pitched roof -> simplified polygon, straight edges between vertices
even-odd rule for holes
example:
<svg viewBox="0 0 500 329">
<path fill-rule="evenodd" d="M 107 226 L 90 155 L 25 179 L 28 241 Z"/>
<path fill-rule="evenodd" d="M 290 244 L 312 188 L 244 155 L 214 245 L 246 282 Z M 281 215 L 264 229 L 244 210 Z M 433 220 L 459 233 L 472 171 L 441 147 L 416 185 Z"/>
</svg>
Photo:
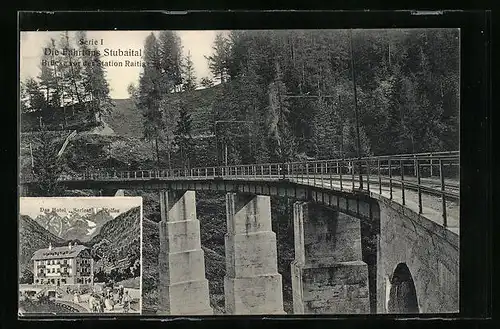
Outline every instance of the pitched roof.
<svg viewBox="0 0 500 329">
<path fill-rule="evenodd" d="M 82 245 L 73 245 L 70 250 L 69 246 L 56 247 L 52 247 L 52 249 L 48 249 L 48 248 L 37 250 L 34 254 L 31 260 L 43 260 L 59 258 L 73 258 L 77 256 L 84 250 L 89 249 L 89 248 Z"/>
</svg>

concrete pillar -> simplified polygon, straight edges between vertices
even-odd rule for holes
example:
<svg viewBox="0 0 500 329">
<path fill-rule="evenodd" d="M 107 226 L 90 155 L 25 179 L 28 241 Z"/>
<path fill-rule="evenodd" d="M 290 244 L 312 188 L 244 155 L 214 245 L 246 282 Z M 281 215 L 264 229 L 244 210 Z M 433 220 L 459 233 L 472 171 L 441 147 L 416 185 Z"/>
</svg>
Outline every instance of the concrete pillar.
<svg viewBox="0 0 500 329">
<path fill-rule="evenodd" d="M 168 315 L 210 315 L 214 313 L 210 307 L 208 282 L 205 277 L 204 253 L 201 248 L 200 231 L 200 225 L 196 215 L 195 191 L 178 192 L 172 191 L 160 191 L 160 210 L 161 214 L 160 231 L 159 278 L 159 306 L 158 313 Z"/>
<path fill-rule="evenodd" d="M 249 314 L 285 314 L 283 309 L 282 278 L 277 269 L 277 257 L 276 236 L 271 227 L 271 220 L 270 197 L 229 193 L 226 195 L 227 233 L 225 237 L 226 271 L 224 282 L 226 314 L 244 315 Z"/>
<path fill-rule="evenodd" d="M 295 259 L 291 265 L 293 304 L 294 314 L 357 314 L 370 313 L 368 281 L 368 265 L 362 261 L 361 246 L 361 232 L 359 219 L 352 217 L 312 203 L 295 202 L 294 209 Z"/>
</svg>

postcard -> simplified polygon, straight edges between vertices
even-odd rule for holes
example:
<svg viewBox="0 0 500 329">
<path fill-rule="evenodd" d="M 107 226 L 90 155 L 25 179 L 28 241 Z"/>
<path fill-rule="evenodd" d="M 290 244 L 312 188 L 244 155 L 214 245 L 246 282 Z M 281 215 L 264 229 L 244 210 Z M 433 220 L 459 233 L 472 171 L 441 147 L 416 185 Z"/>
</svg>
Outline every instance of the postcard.
<svg viewBox="0 0 500 329">
<path fill-rule="evenodd" d="M 147 316 L 346 314 L 418 314 L 458 312 L 460 283 L 460 176 L 459 125 L 460 103 L 460 29 L 388 29 L 272 30 L 153 30 L 23 31 L 20 35 L 20 195 L 20 314 L 73 312 L 100 313 L 135 313 Z"/>
</svg>

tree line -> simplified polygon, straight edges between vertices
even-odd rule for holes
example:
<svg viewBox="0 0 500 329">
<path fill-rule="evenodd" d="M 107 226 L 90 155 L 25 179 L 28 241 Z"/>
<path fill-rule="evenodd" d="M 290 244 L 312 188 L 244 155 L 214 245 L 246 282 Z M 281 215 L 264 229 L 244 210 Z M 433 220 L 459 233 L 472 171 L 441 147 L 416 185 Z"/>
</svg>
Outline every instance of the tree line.
<svg viewBox="0 0 500 329">
<path fill-rule="evenodd" d="M 100 55 L 96 47 L 92 48 L 85 42 L 79 42 L 87 39 L 86 31 L 78 31 L 72 36 L 65 30 L 58 40 L 51 38 L 43 48 L 40 63 L 40 74 L 36 77 L 29 77 L 21 82 L 21 113 L 36 111 L 45 112 L 76 104 L 90 104 L 87 109 L 92 112 L 98 121 L 106 113 L 110 112 L 114 105 L 109 94 L 109 85 L 106 79 L 105 69 L 101 64 Z"/>
<path fill-rule="evenodd" d="M 359 113 L 360 156 L 451 150 L 458 150 L 459 76 L 459 31 L 455 29 L 431 29 L 389 30 L 370 30 L 234 31 L 216 34 L 212 54 L 207 58 L 212 74 L 222 85 L 213 104 L 213 130 L 220 145 L 229 147 L 229 163 L 244 163 L 291 160 L 299 158 L 337 158 L 357 156 L 354 92 Z"/>
<path fill-rule="evenodd" d="M 168 167 L 172 169 L 172 158 L 173 152 L 180 161 L 179 166 L 184 167 L 191 166 L 194 144 L 191 134 L 192 120 L 189 113 L 188 104 L 176 94 L 195 90 L 198 86 L 191 55 L 183 56 L 181 40 L 177 33 L 173 31 L 160 31 L 157 36 L 152 32 L 145 40 L 143 56 L 144 68 L 140 75 L 138 85 L 129 84 L 128 91 L 136 106 L 141 112 L 143 116 L 144 132 L 144 138 L 152 143 L 155 149 L 157 166 L 161 165 L 160 152 L 160 143 L 166 150 Z"/>
</svg>

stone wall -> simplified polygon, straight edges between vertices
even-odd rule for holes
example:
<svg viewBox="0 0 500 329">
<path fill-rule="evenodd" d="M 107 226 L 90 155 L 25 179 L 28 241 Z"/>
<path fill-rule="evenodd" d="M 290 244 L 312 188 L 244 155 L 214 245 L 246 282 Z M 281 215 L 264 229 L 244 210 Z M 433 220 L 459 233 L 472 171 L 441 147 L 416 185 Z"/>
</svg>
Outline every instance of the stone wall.
<svg viewBox="0 0 500 329">
<path fill-rule="evenodd" d="M 447 313 L 459 311 L 459 239 L 458 235 L 435 223 L 420 216 L 412 211 L 390 201 L 381 199 L 379 203 L 380 211 L 380 235 L 377 259 L 377 313 L 387 313 L 387 303 L 390 287 L 389 279 L 399 263 L 406 263 L 411 273 L 415 286 L 420 313 Z"/>
</svg>

